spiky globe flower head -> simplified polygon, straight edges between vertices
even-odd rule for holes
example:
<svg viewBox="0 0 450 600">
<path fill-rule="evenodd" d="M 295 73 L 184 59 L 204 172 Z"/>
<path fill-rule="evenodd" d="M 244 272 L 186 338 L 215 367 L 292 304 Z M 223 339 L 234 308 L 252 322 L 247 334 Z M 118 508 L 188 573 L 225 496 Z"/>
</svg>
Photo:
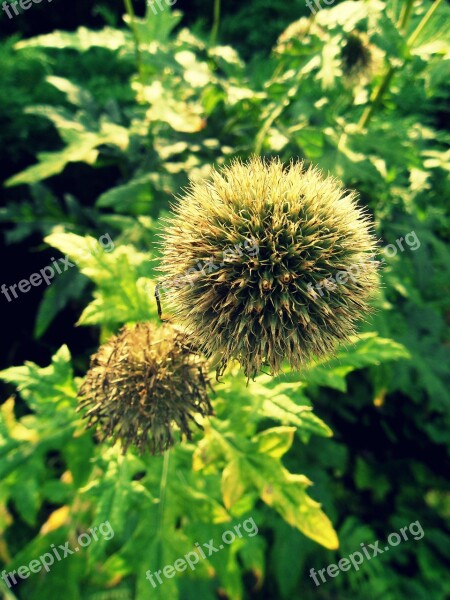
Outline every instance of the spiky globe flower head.
<svg viewBox="0 0 450 600">
<path fill-rule="evenodd" d="M 371 43 L 367 34 L 358 30 L 354 30 L 346 35 L 343 39 L 343 45 L 341 49 L 340 55 L 343 73 L 348 83 L 352 85 L 359 83 L 363 85 L 371 81 L 374 75 L 381 67 L 383 59 L 383 54 L 381 50 Z"/>
<path fill-rule="evenodd" d="M 193 183 L 175 207 L 163 237 L 161 269 L 165 274 L 162 285 L 174 318 L 187 330 L 192 339 L 209 357 L 220 358 L 222 369 L 231 358 L 240 360 L 247 377 L 254 377 L 261 367 L 267 365 L 273 374 L 279 372 L 285 361 L 297 369 L 314 355 L 321 356 L 331 352 L 337 343 L 348 339 L 355 331 L 355 322 L 369 312 L 368 301 L 377 286 L 377 263 L 371 259 L 376 245 L 369 218 L 357 205 L 355 193 L 345 191 L 336 179 L 324 176 L 316 168 L 305 169 L 301 162 L 292 162 L 287 168 L 277 159 L 267 162 L 255 157 L 244 163 L 237 161 L 218 172 L 214 170 L 209 180 Z"/>
<path fill-rule="evenodd" d="M 192 422 L 201 427 L 195 420 L 195 413 L 205 416 L 213 413 L 207 392 L 208 382 L 205 359 L 192 349 L 184 333 L 169 324 L 158 327 L 149 323 L 140 323 L 132 327 L 125 327 L 116 335 L 103 344 L 91 359 L 90 367 L 79 393 L 81 399 L 79 409 L 87 409 L 84 416 L 88 419 L 88 427 L 97 426 L 103 437 L 121 441 L 124 453 L 132 443 L 142 452 L 149 450 L 152 454 L 163 452 L 174 444 L 173 428 L 177 428 L 190 440 L 192 435 L 189 425 Z"/>
</svg>

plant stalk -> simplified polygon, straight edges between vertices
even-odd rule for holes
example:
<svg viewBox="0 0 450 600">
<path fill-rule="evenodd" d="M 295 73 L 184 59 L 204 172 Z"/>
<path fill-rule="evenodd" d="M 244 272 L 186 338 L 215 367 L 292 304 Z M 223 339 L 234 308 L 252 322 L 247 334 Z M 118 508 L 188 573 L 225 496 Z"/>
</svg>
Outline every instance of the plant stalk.
<svg viewBox="0 0 450 600">
<path fill-rule="evenodd" d="M 376 110 L 380 104 L 384 96 L 388 90 L 394 75 L 398 68 L 391 65 L 387 71 L 376 92 L 370 105 L 364 111 L 358 124 L 358 129 L 361 130 L 367 126 Z M 409 52 L 413 46 L 421 32 L 422 32 L 442 1 L 443 0 L 435 0 L 414 31 L 408 39 L 406 43 L 407 52 Z M 403 30 L 406 26 L 412 9 L 413 0 L 410 0 L 402 15 L 400 26 Z M 402 66 L 406 63 L 404 61 Z"/>
<path fill-rule="evenodd" d="M 213 24 L 211 31 L 210 38 L 210 45 L 211 47 L 216 45 L 217 41 L 220 21 L 221 7 L 221 0 L 214 0 Z"/>
<path fill-rule="evenodd" d="M 134 40 L 135 46 L 136 62 L 137 70 L 142 79 L 142 63 L 141 56 L 140 43 L 138 31 L 136 24 L 136 17 L 133 6 L 132 0 L 124 0 L 125 8 L 130 21 L 130 26 L 131 30 Z"/>
<path fill-rule="evenodd" d="M 407 0 L 403 5 L 401 14 L 398 25 L 399 29 L 403 32 L 405 31 L 410 18 L 412 9 L 414 2 L 414 0 Z"/>
<path fill-rule="evenodd" d="M 430 7 L 415 30 L 409 38 L 407 42 L 408 49 L 411 49 L 416 41 L 420 34 L 426 26 L 433 15 L 439 6 L 442 2 L 442 0 L 436 0 Z"/>
<path fill-rule="evenodd" d="M 170 456 L 170 449 L 164 452 L 163 460 L 163 464 L 161 477 L 160 488 L 160 493 L 159 516 L 159 520 L 160 534 L 163 526 L 164 509 L 165 505 L 166 492 L 167 484 L 168 471 Z"/>
</svg>

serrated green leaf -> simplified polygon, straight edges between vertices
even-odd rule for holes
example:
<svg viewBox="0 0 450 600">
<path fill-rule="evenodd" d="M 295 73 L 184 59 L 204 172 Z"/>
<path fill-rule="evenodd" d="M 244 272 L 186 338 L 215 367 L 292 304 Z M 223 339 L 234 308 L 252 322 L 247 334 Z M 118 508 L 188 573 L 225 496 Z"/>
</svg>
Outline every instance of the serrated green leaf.
<svg viewBox="0 0 450 600">
<path fill-rule="evenodd" d="M 328 518 L 323 512 L 319 504 L 307 495 L 306 489 L 311 483 L 305 476 L 290 474 L 278 461 L 266 456 L 252 455 L 250 461 L 252 466 L 251 477 L 258 489 L 262 500 L 277 511 L 287 523 L 301 531 L 307 536 L 329 549 L 336 549 L 339 545 L 337 536 Z"/>
<path fill-rule="evenodd" d="M 354 339 L 353 343 L 338 351 L 334 357 L 312 363 L 302 374 L 305 382 L 309 384 L 330 387 L 343 392 L 347 390 L 346 376 L 353 371 L 372 365 L 379 365 L 386 362 L 410 358 L 410 353 L 403 345 L 391 340 L 380 337 L 375 333 L 365 333 Z"/>
<path fill-rule="evenodd" d="M 256 442 L 258 449 L 258 451 L 274 458 L 280 458 L 289 450 L 292 445 L 296 428 L 294 427 L 276 427 L 274 428 L 268 429 L 256 435 L 252 441 Z"/>
<path fill-rule="evenodd" d="M 70 301 L 79 299 L 87 286 L 88 280 L 84 277 L 74 270 L 67 274 L 67 278 L 58 278 L 53 280 L 52 284 L 46 288 L 43 299 L 40 304 L 36 318 L 34 333 L 36 339 L 40 338 L 46 331 L 57 315 L 67 306 Z"/>
<path fill-rule="evenodd" d="M 158 42 L 163 43 L 167 42 L 171 32 L 181 20 L 183 14 L 179 11 L 173 11 L 168 8 L 165 10 L 159 10 L 153 5 L 147 4 L 146 16 L 143 18 L 134 18 L 132 24 L 128 15 L 123 18 L 132 30 L 135 28 L 140 44 L 147 45 L 153 42 Z M 153 6 L 156 10 L 156 14 L 152 8 Z"/>
<path fill-rule="evenodd" d="M 152 182 L 153 176 L 150 174 L 132 180 L 127 183 L 111 189 L 101 195 L 97 200 L 96 205 L 100 208 L 110 208 L 119 213 L 123 212 L 130 215 L 140 215 L 148 213 L 154 199 L 152 188 Z"/>
<path fill-rule="evenodd" d="M 221 481 L 221 488 L 223 501 L 226 508 L 229 509 L 239 501 L 245 492 L 246 488 L 245 481 L 245 473 L 241 470 L 239 458 L 236 458 L 227 464 L 223 471 Z"/>
<path fill-rule="evenodd" d="M 298 433 L 304 441 L 308 441 L 310 435 L 314 434 L 328 437 L 332 436 L 332 431 L 322 420 L 313 413 L 312 407 L 297 405 L 290 397 L 285 394 L 275 394 L 270 398 L 266 398 L 260 407 L 261 415 L 275 420 L 285 425 L 295 425 L 298 429 Z"/>
<path fill-rule="evenodd" d="M 100 124 L 100 131 L 96 132 L 84 130 L 77 122 L 77 127 L 62 129 L 62 136 L 67 145 L 63 150 L 56 152 L 47 152 L 38 154 L 39 163 L 30 167 L 8 179 L 4 184 L 8 187 L 23 184 L 30 184 L 35 183 L 62 172 L 69 162 L 84 162 L 92 166 L 96 161 L 99 153 L 98 146 L 112 144 L 124 151 L 128 144 L 128 131 L 120 126 L 103 120 Z"/>
<path fill-rule="evenodd" d="M 131 35 L 127 32 L 112 28 L 106 27 L 99 31 L 94 31 L 85 27 L 80 27 L 74 32 L 61 31 L 57 30 L 50 34 L 38 36 L 18 42 L 15 46 L 16 49 L 35 47 L 65 49 L 73 49 L 80 52 L 84 52 L 95 46 L 112 50 L 124 49 L 131 40 Z"/>
<path fill-rule="evenodd" d="M 154 296 L 154 285 L 151 279 L 147 277 L 150 272 L 149 256 L 136 250 L 131 246 L 121 246 L 115 247 L 114 242 L 108 244 L 107 252 L 97 240 L 88 236 L 84 237 L 69 233 L 57 233 L 44 238 L 47 243 L 57 248 L 75 262 L 81 272 L 95 282 L 97 286 L 94 292 L 94 300 L 85 308 L 77 324 L 84 325 L 100 324 L 112 326 L 129 322 L 145 321 L 155 317 L 157 312 Z"/>
<path fill-rule="evenodd" d="M 48 414 L 52 412 L 54 416 L 58 414 L 56 410 L 59 404 L 62 411 L 66 412 L 65 407 L 74 405 L 77 391 L 73 378 L 69 348 L 64 344 L 52 358 L 52 362 L 50 366 L 43 368 L 38 367 L 35 363 L 28 362 L 23 366 L 6 369 L 0 372 L 0 378 L 7 382 L 15 384 L 21 396 L 32 410 Z"/>
</svg>

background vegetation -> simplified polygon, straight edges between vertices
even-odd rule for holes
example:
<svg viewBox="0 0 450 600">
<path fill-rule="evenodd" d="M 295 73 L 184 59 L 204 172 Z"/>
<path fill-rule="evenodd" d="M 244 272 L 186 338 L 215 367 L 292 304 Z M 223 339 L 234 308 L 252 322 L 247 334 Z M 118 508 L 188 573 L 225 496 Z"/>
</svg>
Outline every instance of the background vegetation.
<svg viewBox="0 0 450 600">
<path fill-rule="evenodd" d="M 404 598 L 444 600 L 450 596 L 449 489 L 449 211 L 449 66 L 448 5 L 440 0 L 343 2 L 317 12 L 314 19 L 302 1 L 182 2 L 155 15 L 140 2 L 67 3 L 39 4 L 11 20 L 1 13 L 0 162 L 4 176 L 2 284 L 13 285 L 49 264 L 52 258 L 67 255 L 78 265 L 9 303 L 2 295 L 3 379 L 0 425 L 0 563 L 9 572 L 107 519 L 115 530 L 114 539 L 97 543 L 10 589 L 0 580 L 3 598 L 37 599 L 61 596 L 71 599 L 230 598 L 385 600 Z M 273 379 L 263 374 L 248 386 L 236 370 L 227 374 L 214 395 L 216 415 L 193 442 L 176 447 L 168 458 L 126 454 L 88 433 L 76 409 L 76 393 L 96 347 L 124 324 L 157 319 L 153 293 L 158 254 L 156 239 L 171 200 L 190 179 L 205 176 L 210 168 L 253 153 L 312 162 L 358 190 L 375 221 L 381 249 L 414 230 L 421 246 L 387 256 L 375 315 L 362 325 L 359 339 L 328 360 Z M 259 535 L 234 542 L 190 573 L 179 574 L 154 590 L 144 576 L 147 569 L 155 571 L 251 515 L 259 527 Z M 324 567 L 418 519 L 426 534 L 315 588 L 308 569 Z M 115 242 L 112 252 L 83 253 L 107 232 Z"/>
</svg>

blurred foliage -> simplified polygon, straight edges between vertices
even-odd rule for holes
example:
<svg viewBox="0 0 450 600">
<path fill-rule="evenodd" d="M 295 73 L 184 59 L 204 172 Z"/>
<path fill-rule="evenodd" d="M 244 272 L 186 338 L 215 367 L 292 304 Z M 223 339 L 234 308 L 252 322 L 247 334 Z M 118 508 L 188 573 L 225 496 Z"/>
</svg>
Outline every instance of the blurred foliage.
<svg viewBox="0 0 450 600">
<path fill-rule="evenodd" d="M 205 177 L 210 168 L 253 153 L 312 162 L 357 189 L 374 218 L 384 265 L 378 309 L 352 345 L 298 373 L 271 378 L 264 374 L 248 385 L 234 366 L 215 387 L 215 415 L 191 443 L 177 446 L 167 459 L 121 453 L 87 433 L 75 409 L 80 377 L 74 377 L 68 347 L 53 347 L 52 365 L 42 368 L 31 362 L 2 371 L 2 379 L 19 390 L 0 407 L 0 560 L 9 572 L 107 519 L 116 533 L 110 542 L 100 540 L 46 572 L 34 575 L 9 592 L 1 581 L 6 598 L 47 598 L 63 592 L 66 598 L 218 598 L 261 598 L 379 600 L 406 598 L 444 600 L 450 595 L 447 571 L 450 561 L 449 524 L 449 323 L 449 135 L 444 126 L 448 119 L 450 43 L 448 33 L 449 8 L 444 2 L 367 0 L 341 3 L 290 23 L 267 56 L 253 56 L 280 24 L 292 18 L 291 4 L 251 2 L 221 23 L 221 44 L 213 43 L 199 20 L 188 30 L 178 10 L 125 16 L 123 27 L 112 9 L 102 5 L 103 29 L 58 30 L 28 39 L 10 38 L 0 44 L 3 83 L 0 98 L 6 204 L 0 213 L 8 244 L 35 250 L 46 265 L 49 247 L 77 264 L 47 287 L 37 312 L 33 344 L 46 337 L 63 311 L 68 311 L 103 341 L 125 323 L 157 319 L 153 297 L 158 235 L 171 200 L 190 179 Z M 321 568 L 419 519 L 425 532 L 423 540 L 404 542 L 389 554 L 316 587 L 309 577 L 310 567 Z M 243 538 L 153 590 L 145 571 L 156 571 L 251 515 L 259 527 L 259 536 Z M 72 362 L 82 376 L 92 347 L 79 347 Z M 107 232 L 114 246 L 99 252 L 97 240 Z"/>
</svg>

